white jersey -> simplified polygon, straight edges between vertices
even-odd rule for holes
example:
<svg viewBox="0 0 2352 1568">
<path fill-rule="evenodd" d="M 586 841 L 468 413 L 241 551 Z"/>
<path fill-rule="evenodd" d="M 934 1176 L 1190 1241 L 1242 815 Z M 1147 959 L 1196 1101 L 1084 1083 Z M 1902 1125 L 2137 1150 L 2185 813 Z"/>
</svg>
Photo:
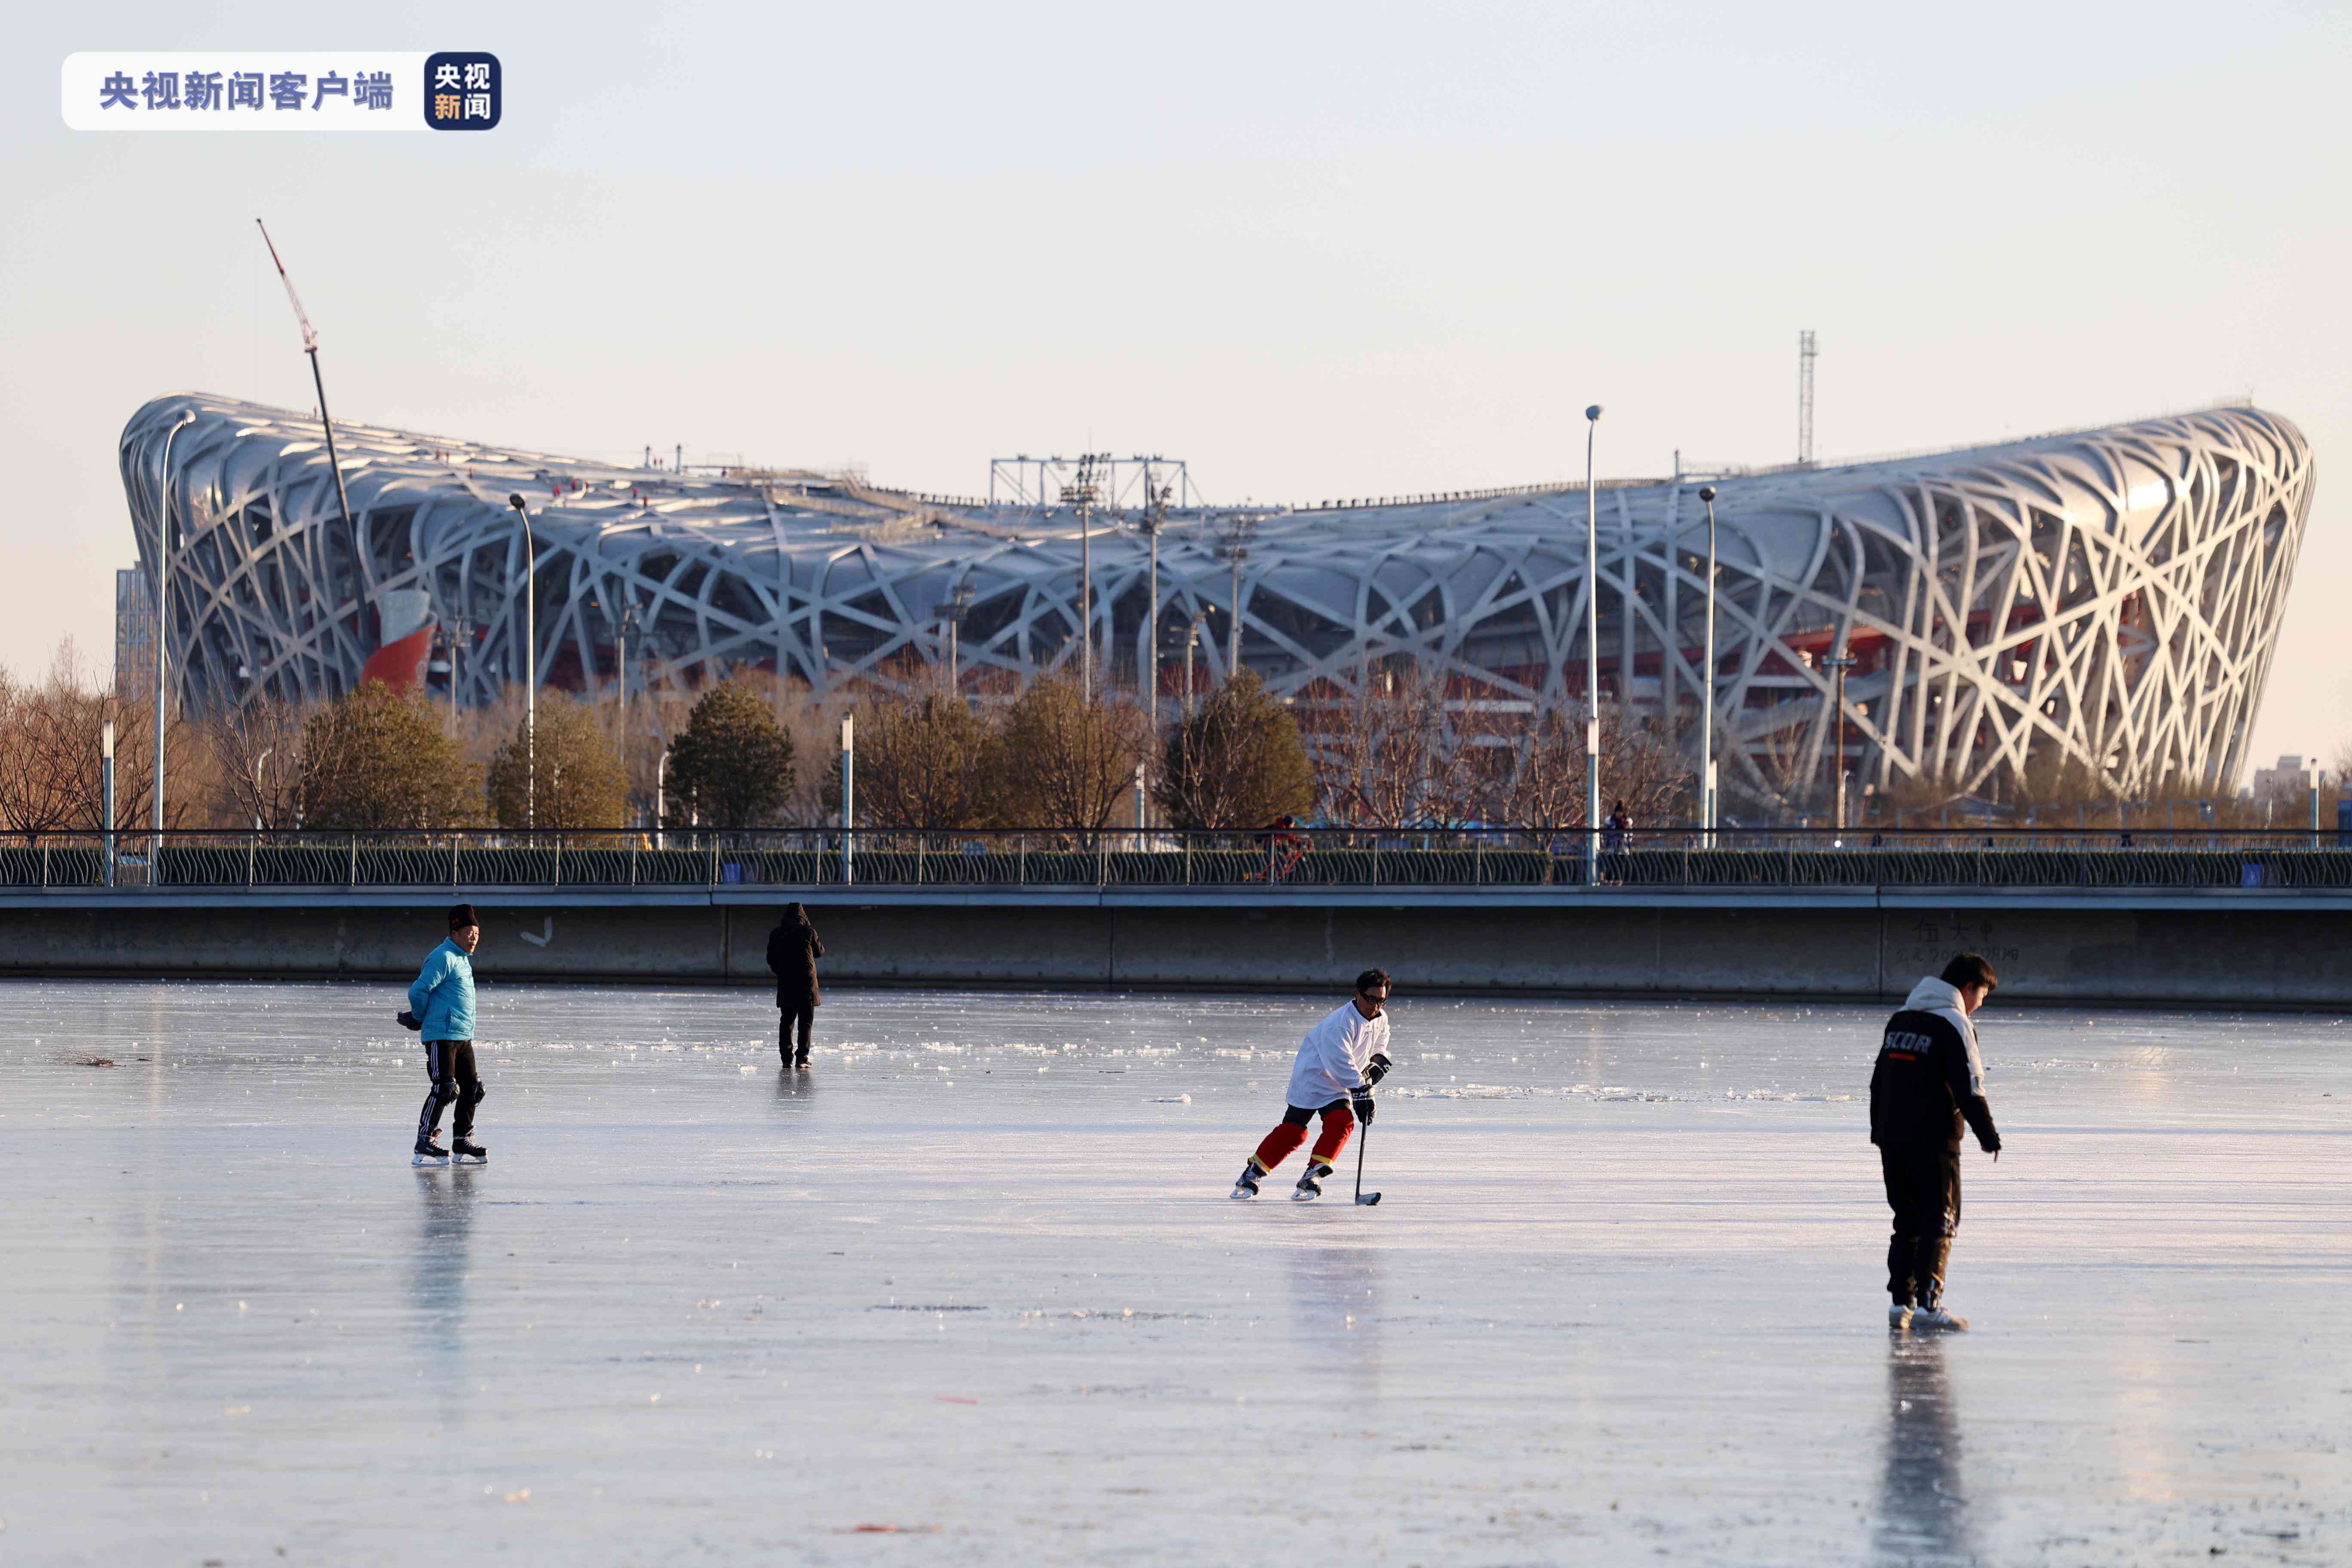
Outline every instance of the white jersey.
<svg viewBox="0 0 2352 1568">
<path fill-rule="evenodd" d="M 1391 1036 L 1387 1015 L 1366 1019 L 1351 999 L 1323 1019 L 1304 1036 L 1286 1097 L 1288 1106 L 1317 1110 L 1365 1089 L 1364 1070 L 1374 1053 L 1385 1052 Z"/>
</svg>

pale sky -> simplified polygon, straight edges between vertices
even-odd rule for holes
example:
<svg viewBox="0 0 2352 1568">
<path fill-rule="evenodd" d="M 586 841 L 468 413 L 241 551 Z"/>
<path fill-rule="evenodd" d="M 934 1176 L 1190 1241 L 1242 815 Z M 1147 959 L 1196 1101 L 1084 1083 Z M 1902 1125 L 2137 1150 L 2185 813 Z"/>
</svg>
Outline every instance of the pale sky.
<svg viewBox="0 0 2352 1568">
<path fill-rule="evenodd" d="M 594 457 L 672 447 L 783 465 L 864 464 L 880 483 L 980 493 L 991 455 L 1093 447 L 1184 457 L 1211 500 L 1292 500 L 1536 481 L 1581 474 L 1583 405 L 1602 402 L 1601 474 L 1665 475 L 1674 455 L 1754 463 L 1794 457 L 1797 331 L 1819 331 L 1818 455 L 1829 459 L 2119 420 L 2251 393 L 2305 430 L 2322 475 L 2252 759 L 2352 742 L 2352 549 L 2336 455 L 2352 452 L 2347 11 L 2317 4 L 1641 5 L 730 5 L 530 7 L 284 5 L 49 7 L 15 25 L 0 107 L 0 469 L 6 480 L 0 664 L 38 668 L 68 633 L 101 671 L 111 656 L 111 571 L 134 560 L 114 453 L 121 425 L 150 396 L 192 389 L 310 406 L 300 342 L 251 222 L 268 219 L 317 327 L 337 416 Z M 63 128 L 58 69 L 77 48 L 495 50 L 506 72 L 505 123 L 485 135 L 94 134 Z"/>
</svg>

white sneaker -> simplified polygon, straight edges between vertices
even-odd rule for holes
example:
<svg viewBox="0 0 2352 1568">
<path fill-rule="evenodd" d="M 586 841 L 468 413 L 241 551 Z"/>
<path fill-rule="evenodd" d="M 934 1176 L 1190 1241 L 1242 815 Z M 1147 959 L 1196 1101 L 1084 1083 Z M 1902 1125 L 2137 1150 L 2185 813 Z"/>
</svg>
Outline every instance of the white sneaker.
<svg viewBox="0 0 2352 1568">
<path fill-rule="evenodd" d="M 1913 1317 L 1913 1310 L 1910 1306 L 1900 1303 L 1890 1303 L 1887 1315 L 1888 1326 L 1894 1330 L 1905 1330 L 1910 1326 Z"/>
<path fill-rule="evenodd" d="M 1916 1330 L 1933 1330 L 1953 1331 L 1966 1331 L 1969 1327 L 1968 1321 L 1952 1313 L 1948 1309 L 1940 1306 L 1916 1308 L 1911 1315 L 1910 1326 Z"/>
</svg>

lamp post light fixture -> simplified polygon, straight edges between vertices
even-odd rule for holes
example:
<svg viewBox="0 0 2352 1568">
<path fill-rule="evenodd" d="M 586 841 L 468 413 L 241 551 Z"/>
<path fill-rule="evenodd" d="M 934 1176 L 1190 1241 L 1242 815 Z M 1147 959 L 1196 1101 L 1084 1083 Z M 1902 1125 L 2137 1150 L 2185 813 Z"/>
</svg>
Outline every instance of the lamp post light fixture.
<svg viewBox="0 0 2352 1568">
<path fill-rule="evenodd" d="M 1242 634 L 1241 569 L 1252 553 L 1250 547 L 1257 528 L 1257 519 L 1247 516 L 1232 519 L 1223 530 L 1223 537 L 1215 552 L 1218 558 L 1231 563 L 1232 581 L 1230 595 L 1226 680 L 1230 681 L 1239 673 Z"/>
<path fill-rule="evenodd" d="M 1097 454 L 1087 453 L 1080 457 L 1076 482 L 1063 491 L 1064 499 L 1075 503 L 1080 522 L 1081 553 L 1079 604 L 1080 640 L 1080 679 L 1082 700 L 1091 704 L 1094 698 L 1094 656 L 1093 589 L 1091 565 L 1091 515 L 1098 494 L 1096 481 Z"/>
<path fill-rule="evenodd" d="M 194 410 L 184 410 L 165 437 L 161 471 L 162 504 L 160 509 L 154 584 L 154 616 L 152 633 L 155 645 L 155 676 L 153 700 L 153 737 L 151 868 L 160 851 L 164 823 L 167 653 L 168 646 L 168 587 L 172 538 L 171 447 L 178 434 L 196 420 Z"/>
<path fill-rule="evenodd" d="M 1145 473 L 1145 508 L 1140 523 L 1150 543 L 1146 626 L 1144 638 L 1143 681 L 1146 698 L 1148 742 L 1144 761 L 1138 765 L 1138 827 L 1145 827 L 1149 773 L 1159 743 L 1158 704 L 1160 663 L 1158 633 L 1159 606 L 1158 578 L 1160 543 L 1171 489 L 1164 480 L 1154 485 L 1151 468 L 1147 464 Z"/>
<path fill-rule="evenodd" d="M 936 615 L 947 657 L 948 690 L 952 696 L 961 694 L 961 666 L 960 654 L 961 625 L 973 599 L 973 589 L 968 579 L 958 582 Z"/>
<path fill-rule="evenodd" d="M 1594 404 L 1584 410 L 1588 424 L 1587 491 L 1588 500 L 1587 561 L 1587 688 L 1585 749 L 1587 788 L 1587 831 L 1585 842 L 1585 879 L 1587 887 L 1597 886 L 1601 798 L 1599 739 L 1598 637 L 1598 596 L 1600 575 L 1597 555 L 1597 500 L 1594 489 L 1594 448 L 1602 406 Z"/>
<path fill-rule="evenodd" d="M 1834 700 L 1836 710 L 1835 752 L 1835 800 L 1833 826 L 1841 833 L 1845 829 L 1847 796 L 1845 683 L 1847 672 L 1856 662 L 1842 640 L 1837 655 L 1822 659 L 1822 667 L 1835 672 Z"/>
<path fill-rule="evenodd" d="M 519 493 L 509 495 L 509 503 L 521 522 L 526 548 L 526 571 L 522 595 L 525 618 L 526 666 L 526 830 L 535 827 L 535 721 L 538 673 L 535 626 L 535 543 L 525 502 Z"/>
<path fill-rule="evenodd" d="M 657 757 L 655 807 L 655 837 L 656 849 L 666 848 L 666 772 L 670 754 L 669 747 L 666 744 Z"/>
<path fill-rule="evenodd" d="M 116 831 L 115 724 L 111 719 L 102 721 L 100 742 L 102 784 L 103 837 L 105 866 L 105 885 L 110 888 L 116 884 L 115 835 Z"/>
<path fill-rule="evenodd" d="M 1196 654 L 1199 647 L 1204 611 L 1196 611 L 1188 626 L 1185 646 L 1184 685 L 1181 708 L 1183 718 L 1188 721 L 1192 715 L 1195 680 L 1194 673 Z"/>
<path fill-rule="evenodd" d="M 841 813 L 842 837 L 841 858 L 843 881 L 845 885 L 854 884 L 854 715 L 844 715 L 841 731 Z"/>
<path fill-rule="evenodd" d="M 1701 762 L 1701 827 L 1711 835 L 1717 821 L 1717 781 L 1712 733 L 1717 668 L 1715 649 L 1717 533 L 1715 508 L 1716 489 L 1707 485 L 1697 492 L 1706 510 L 1707 537 L 1706 591 L 1706 616 L 1703 654 Z"/>
</svg>

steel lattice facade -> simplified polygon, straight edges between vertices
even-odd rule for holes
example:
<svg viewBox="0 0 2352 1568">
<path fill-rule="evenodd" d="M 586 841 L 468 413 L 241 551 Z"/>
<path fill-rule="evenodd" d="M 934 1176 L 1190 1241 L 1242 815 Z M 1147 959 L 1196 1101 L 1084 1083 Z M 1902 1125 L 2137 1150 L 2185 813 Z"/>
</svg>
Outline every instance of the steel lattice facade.
<svg viewBox="0 0 2352 1568">
<path fill-rule="evenodd" d="M 2302 433 L 2279 416 L 2238 406 L 1900 459 L 1718 477 L 1717 668 L 1703 671 L 1706 531 L 1695 478 L 1601 489 L 1598 570 L 1602 697 L 1685 721 L 1711 686 L 1727 795 L 1776 804 L 1810 796 L 1828 775 L 1836 731 L 1822 656 L 1848 647 L 1848 767 L 1883 789 L 1914 777 L 1979 792 L 2063 761 L 2102 773 L 2123 790 L 2232 781 L 2243 761 L 2313 490 L 2314 465 Z M 143 563 L 155 563 L 166 437 L 191 412 L 172 445 L 171 650 L 184 698 L 201 706 L 340 693 L 368 670 L 415 679 L 436 628 L 470 627 L 457 675 L 461 701 L 487 702 L 522 668 L 523 539 L 506 498 L 524 496 L 538 536 L 536 665 L 543 681 L 589 695 L 768 668 L 824 690 L 856 679 L 902 679 L 948 658 L 947 609 L 965 588 L 958 661 L 968 686 L 996 690 L 1076 662 L 1080 543 L 1073 510 L 937 500 L 812 473 L 698 477 L 599 464 L 341 423 L 335 429 L 353 517 L 342 521 L 317 418 L 198 395 L 146 405 L 123 432 L 120 461 Z M 1259 531 L 1241 578 L 1242 658 L 1277 691 L 1306 700 L 1348 694 L 1372 672 L 1410 659 L 1466 698 L 1533 706 L 1582 702 L 1585 494 L 1575 486 L 1255 512 Z M 1171 512 L 1160 534 L 1159 658 L 1163 690 L 1172 690 L 1197 616 L 1204 681 L 1223 678 L 1233 578 L 1214 552 L 1225 513 Z M 1092 550 L 1098 668 L 1127 688 L 1147 665 L 1147 544 L 1129 518 L 1097 515 Z"/>
</svg>

